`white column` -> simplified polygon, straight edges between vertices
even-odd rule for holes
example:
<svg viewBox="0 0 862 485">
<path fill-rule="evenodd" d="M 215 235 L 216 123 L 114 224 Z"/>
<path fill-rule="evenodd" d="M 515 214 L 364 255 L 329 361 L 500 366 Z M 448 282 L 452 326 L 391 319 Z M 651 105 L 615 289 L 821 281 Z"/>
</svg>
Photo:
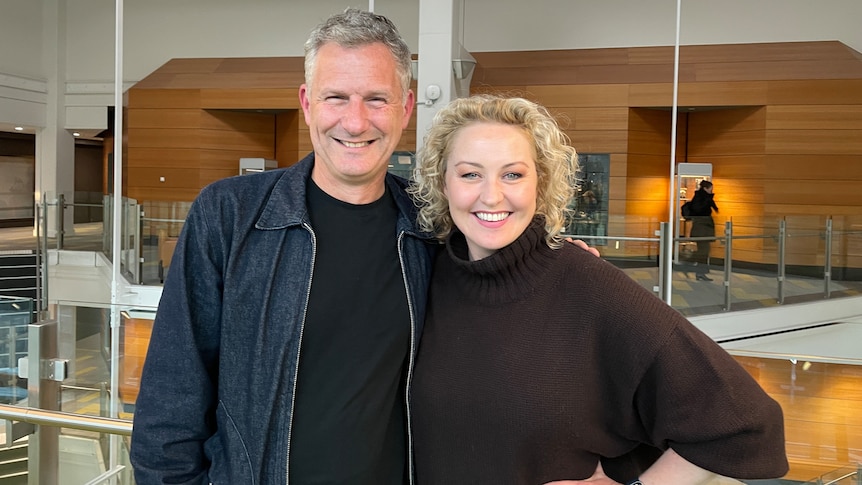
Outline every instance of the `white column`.
<svg viewBox="0 0 862 485">
<path fill-rule="evenodd" d="M 417 151 L 422 146 L 424 137 L 436 112 L 447 103 L 457 97 L 455 80 L 452 65 L 454 48 L 457 42 L 456 37 L 459 31 L 455 24 L 459 18 L 461 0 L 420 0 L 419 21 L 417 101 L 416 113 L 417 119 Z M 437 100 L 429 99 L 429 94 L 434 95 L 439 90 Z"/>
<path fill-rule="evenodd" d="M 74 137 L 65 128 L 66 30 L 66 0 L 43 0 L 43 29 L 42 34 L 44 71 L 47 78 L 46 117 L 45 126 L 36 132 L 36 162 L 35 191 L 36 201 L 41 202 L 42 193 L 47 193 L 49 202 L 56 199 L 59 194 L 64 194 L 66 203 L 74 203 Z M 56 236 L 58 208 L 54 207 L 48 210 L 48 236 Z M 65 231 L 70 235 L 73 231 L 73 211 L 70 207 L 63 215 Z"/>
</svg>

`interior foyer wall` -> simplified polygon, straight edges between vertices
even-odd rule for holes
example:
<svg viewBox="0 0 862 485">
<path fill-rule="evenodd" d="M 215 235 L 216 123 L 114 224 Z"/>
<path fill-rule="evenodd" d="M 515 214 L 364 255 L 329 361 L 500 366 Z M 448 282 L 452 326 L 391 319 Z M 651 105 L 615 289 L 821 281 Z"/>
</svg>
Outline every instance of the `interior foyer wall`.
<svg viewBox="0 0 862 485">
<path fill-rule="evenodd" d="M 862 55 L 838 41 L 767 44 L 684 46 L 680 50 L 679 97 L 680 114 L 676 161 L 712 162 L 720 215 L 719 227 L 727 217 L 760 221 L 771 230 L 780 215 L 805 214 L 816 216 L 801 223 L 816 229 L 827 215 L 849 217 L 862 212 L 862 167 Z M 174 59 L 129 90 L 128 120 L 128 196 L 141 200 L 192 200 L 203 185 L 230 174 L 241 155 L 276 158 L 283 167 L 311 151 L 310 137 L 298 106 L 297 90 L 303 79 L 302 58 Z M 658 222 L 667 219 L 670 125 L 673 88 L 673 50 L 670 46 L 576 50 L 477 52 L 471 91 L 525 96 L 544 105 L 558 118 L 580 153 L 610 153 L 609 226 L 621 236 L 652 236 Z M 822 265 L 822 253 L 813 239 L 808 245 L 789 247 L 789 265 Z M 757 263 L 774 257 L 774 245 L 751 243 L 739 254 Z M 849 247 L 841 257 L 844 264 L 862 268 L 862 248 Z M 414 150 L 416 135 L 413 119 L 397 149 Z M 608 246 L 605 254 L 614 257 L 615 247 Z M 714 256 L 723 250 L 714 244 Z"/>
<path fill-rule="evenodd" d="M 776 233 L 779 216 L 805 214 L 817 216 L 800 221 L 800 230 L 824 229 L 826 216 L 837 216 L 836 221 L 848 223 L 851 215 L 862 213 L 862 191 L 851 189 L 862 185 L 862 55 L 838 42 L 804 42 L 775 44 L 688 46 L 681 47 L 679 96 L 680 120 L 676 161 L 712 162 L 720 215 L 719 228 L 727 217 L 748 220 Z M 610 223 L 620 218 L 662 221 L 667 219 L 670 130 L 670 113 L 649 113 L 651 109 L 665 110 L 672 106 L 673 52 L 672 47 L 473 53 L 478 62 L 473 81 L 474 91 L 524 95 L 576 122 L 564 125 L 575 147 L 582 152 L 611 153 Z M 804 266 L 823 265 L 823 247 L 813 239 L 788 248 L 788 264 Z M 746 247 L 743 256 L 755 262 L 774 260 L 775 247 L 765 243 Z M 862 248 L 846 247 L 841 257 L 843 264 L 862 268 Z M 655 227 L 641 223 L 629 223 L 621 236 L 652 236 Z M 603 110 L 617 113 L 616 118 L 598 115 Z M 604 123 L 598 131 L 586 119 Z M 813 178 L 807 174 L 822 165 L 823 169 Z M 713 244 L 713 254 L 719 256 L 723 249 Z M 613 257 L 615 247 L 609 246 L 605 254 Z"/>
</svg>

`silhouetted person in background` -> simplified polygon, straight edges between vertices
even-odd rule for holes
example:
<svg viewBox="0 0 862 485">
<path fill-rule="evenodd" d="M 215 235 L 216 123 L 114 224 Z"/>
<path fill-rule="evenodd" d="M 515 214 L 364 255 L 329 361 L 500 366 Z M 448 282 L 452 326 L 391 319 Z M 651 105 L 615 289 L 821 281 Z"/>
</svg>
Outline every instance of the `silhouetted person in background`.
<svg viewBox="0 0 862 485">
<path fill-rule="evenodd" d="M 702 180 L 690 203 L 691 211 L 690 219 L 692 224 L 690 233 L 690 237 L 715 237 L 715 225 L 711 211 L 720 212 L 714 201 L 713 185 L 710 181 Z M 711 240 L 698 240 L 696 242 L 697 248 L 693 258 L 694 264 L 694 270 L 697 280 L 712 281 L 708 275 L 709 271 L 708 262 Z"/>
</svg>

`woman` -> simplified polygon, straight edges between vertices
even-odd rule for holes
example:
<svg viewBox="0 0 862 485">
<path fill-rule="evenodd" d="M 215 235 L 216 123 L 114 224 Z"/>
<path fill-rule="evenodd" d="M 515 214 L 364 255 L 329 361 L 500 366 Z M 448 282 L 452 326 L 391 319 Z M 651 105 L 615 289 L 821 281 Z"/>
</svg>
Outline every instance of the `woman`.
<svg viewBox="0 0 862 485">
<path fill-rule="evenodd" d="M 712 211 L 719 212 L 718 208 L 714 201 L 713 184 L 707 180 L 702 180 L 690 203 L 691 208 L 690 217 L 692 224 L 690 234 L 691 238 L 715 237 L 715 225 L 712 215 Z M 708 275 L 709 271 L 708 262 L 711 240 L 698 240 L 696 242 L 697 248 L 693 259 L 696 279 L 703 281 L 713 281 Z"/>
<path fill-rule="evenodd" d="M 778 477 L 787 472 L 781 409 L 725 351 L 664 303 L 607 262 L 560 240 L 573 190 L 576 155 L 547 111 L 528 100 L 482 96 L 456 100 L 437 114 L 418 159 L 412 193 L 420 204 L 419 223 L 447 243 L 435 264 L 424 329 L 413 380 L 411 401 L 417 483 L 421 484 L 563 484 L 591 483 L 696 484 L 710 479 L 714 473 L 742 478 Z"/>
</svg>

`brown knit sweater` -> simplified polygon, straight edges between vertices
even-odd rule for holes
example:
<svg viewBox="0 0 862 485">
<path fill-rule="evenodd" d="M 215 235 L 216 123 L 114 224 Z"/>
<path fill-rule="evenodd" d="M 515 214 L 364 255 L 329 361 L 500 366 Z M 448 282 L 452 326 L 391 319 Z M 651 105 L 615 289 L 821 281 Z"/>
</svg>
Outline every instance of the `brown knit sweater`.
<svg viewBox="0 0 862 485">
<path fill-rule="evenodd" d="M 623 483 L 636 477 L 669 446 L 691 463 L 720 474 L 738 478 L 780 477 L 787 472 L 782 410 L 729 354 L 675 311 L 613 266 L 570 244 L 554 251 L 544 243 L 542 227 L 535 221 L 516 242 L 484 260 L 469 263 L 464 236 L 456 232 L 436 261 L 428 309 L 412 387 L 413 434 L 417 480 L 420 485 L 495 484 L 540 484 L 556 480 L 589 478 L 600 459 L 608 476 Z"/>
</svg>

